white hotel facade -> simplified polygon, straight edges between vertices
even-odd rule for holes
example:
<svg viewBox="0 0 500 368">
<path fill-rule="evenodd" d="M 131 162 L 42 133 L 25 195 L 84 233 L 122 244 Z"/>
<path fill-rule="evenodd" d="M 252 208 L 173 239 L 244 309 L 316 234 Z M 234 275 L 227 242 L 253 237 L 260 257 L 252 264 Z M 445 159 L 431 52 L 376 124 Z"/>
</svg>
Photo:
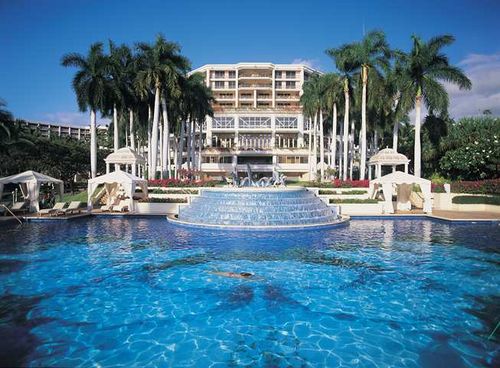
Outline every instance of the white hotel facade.
<svg viewBox="0 0 500 368">
<path fill-rule="evenodd" d="M 236 170 L 240 176 L 245 176 L 248 163 L 253 172 L 260 176 L 271 176 L 274 168 L 290 178 L 308 179 L 309 173 L 308 125 L 304 118 L 300 101 L 304 82 L 314 74 L 320 72 L 301 64 L 243 63 L 236 64 L 209 64 L 196 69 L 190 73 L 203 73 L 207 86 L 211 87 L 215 100 L 213 104 L 214 116 L 207 119 L 204 129 L 205 143 L 202 153 L 201 171 L 212 177 L 225 176 Z"/>
</svg>

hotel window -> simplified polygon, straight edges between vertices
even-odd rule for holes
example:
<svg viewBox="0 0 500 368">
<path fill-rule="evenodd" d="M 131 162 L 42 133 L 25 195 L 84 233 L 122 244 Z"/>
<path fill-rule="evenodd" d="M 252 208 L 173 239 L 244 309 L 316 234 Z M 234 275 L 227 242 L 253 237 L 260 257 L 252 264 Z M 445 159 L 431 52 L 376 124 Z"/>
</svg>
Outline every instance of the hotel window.
<svg viewBox="0 0 500 368">
<path fill-rule="evenodd" d="M 277 82 L 279 81 L 275 82 L 275 87 L 276 89 L 280 89 L 282 85 L 282 82 Z"/>
<path fill-rule="evenodd" d="M 275 74 L 275 78 L 279 79 L 282 78 L 282 72 L 280 71 L 276 71 Z"/>
<path fill-rule="evenodd" d="M 224 82 L 222 81 L 215 81 L 214 84 L 214 89 L 223 89 L 224 87 Z"/>
<path fill-rule="evenodd" d="M 231 164 L 232 162 L 232 156 L 221 156 L 223 157 L 219 157 L 219 163 L 224 164 Z"/>
<path fill-rule="evenodd" d="M 224 78 L 225 74 L 225 72 L 223 71 L 215 71 L 214 75 L 216 79 L 217 78 Z"/>
<path fill-rule="evenodd" d="M 229 78 L 233 79 L 236 78 L 236 72 L 234 71 L 229 71 Z"/>
<path fill-rule="evenodd" d="M 228 85 L 230 89 L 232 89 L 236 88 L 236 82 L 234 81 L 229 81 L 229 85 Z"/>
<path fill-rule="evenodd" d="M 289 79 L 295 79 L 296 75 L 296 72 L 294 71 L 286 71 L 286 78 Z"/>
<path fill-rule="evenodd" d="M 243 117 L 239 119 L 239 127 L 242 128 L 271 128 L 271 118 L 265 117 Z"/>
<path fill-rule="evenodd" d="M 214 117 L 213 120 L 213 125 L 212 123 L 213 128 L 234 128 L 234 118 L 221 116 L 223 117 Z"/>
<path fill-rule="evenodd" d="M 276 117 L 276 128 L 289 129 L 297 129 L 298 127 L 297 117 Z"/>
<path fill-rule="evenodd" d="M 295 87 L 296 83 L 293 81 L 286 81 L 286 89 L 295 89 Z"/>
</svg>

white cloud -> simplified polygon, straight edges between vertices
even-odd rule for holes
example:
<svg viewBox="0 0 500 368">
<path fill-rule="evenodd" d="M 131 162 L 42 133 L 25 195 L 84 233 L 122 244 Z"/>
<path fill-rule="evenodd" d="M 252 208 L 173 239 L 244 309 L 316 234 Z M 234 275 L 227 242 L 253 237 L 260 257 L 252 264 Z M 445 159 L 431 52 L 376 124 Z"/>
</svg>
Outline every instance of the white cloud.
<svg viewBox="0 0 500 368">
<path fill-rule="evenodd" d="M 319 61 L 316 59 L 309 59 L 297 58 L 291 61 L 292 64 L 300 64 L 305 65 L 309 67 L 314 69 L 321 70 L 320 66 L 319 65 Z"/>
<path fill-rule="evenodd" d="M 459 90 L 457 86 L 447 84 L 446 87 L 449 93 L 450 99 L 450 115 L 455 118 L 466 116 L 482 114 L 484 110 L 489 109 L 495 115 L 500 115 L 500 53 L 486 55 L 482 54 L 470 54 L 463 60 L 459 64 L 472 82 L 472 90 Z"/>
<path fill-rule="evenodd" d="M 90 124 L 90 115 L 88 112 L 84 113 L 80 112 L 57 112 L 53 113 L 48 113 L 44 115 L 48 122 L 62 125 L 66 124 L 70 125 L 87 126 Z M 97 117 L 97 125 L 102 125 L 110 123 L 108 119 L 99 118 L 99 114 Z"/>
</svg>

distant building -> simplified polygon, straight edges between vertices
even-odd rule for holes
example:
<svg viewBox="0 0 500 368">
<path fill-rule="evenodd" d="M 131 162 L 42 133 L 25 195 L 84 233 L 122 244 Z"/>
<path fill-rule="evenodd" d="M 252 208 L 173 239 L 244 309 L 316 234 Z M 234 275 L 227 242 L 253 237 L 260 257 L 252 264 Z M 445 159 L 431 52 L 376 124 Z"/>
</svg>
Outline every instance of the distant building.
<svg viewBox="0 0 500 368">
<path fill-rule="evenodd" d="M 200 73 L 205 75 L 206 86 L 211 87 L 215 100 L 213 104 L 214 118 L 207 118 L 204 128 L 205 144 L 202 153 L 201 170 L 208 175 L 215 176 L 226 175 L 235 170 L 244 176 L 248 163 L 253 172 L 260 176 L 270 176 L 274 168 L 290 177 L 302 178 L 309 172 L 308 135 L 308 125 L 304 118 L 300 101 L 303 85 L 312 75 L 320 72 L 301 64 L 244 63 L 233 64 L 208 64 L 194 70 L 189 74 Z"/>
<path fill-rule="evenodd" d="M 86 140 L 90 140 L 90 126 L 79 126 L 63 124 L 55 123 L 37 122 L 22 120 L 20 120 L 21 123 L 32 129 L 35 129 L 39 132 L 41 136 L 48 138 L 56 136 L 57 137 L 69 137 L 80 140 L 82 139 Z M 107 131 L 108 127 L 104 125 L 97 126 L 97 130 L 103 130 Z"/>
</svg>

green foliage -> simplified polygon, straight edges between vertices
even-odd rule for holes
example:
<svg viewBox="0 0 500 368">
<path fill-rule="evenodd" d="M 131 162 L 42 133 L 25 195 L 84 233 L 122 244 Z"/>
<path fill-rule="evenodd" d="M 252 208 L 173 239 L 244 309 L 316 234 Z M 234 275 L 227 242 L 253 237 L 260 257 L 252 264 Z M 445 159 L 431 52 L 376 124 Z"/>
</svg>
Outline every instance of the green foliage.
<svg viewBox="0 0 500 368">
<path fill-rule="evenodd" d="M 498 167 L 500 163 L 500 118 L 488 116 L 465 118 L 450 126 L 449 134 L 442 143 L 445 153 L 443 158 L 439 161 L 442 171 L 454 179 L 477 180 L 498 177 Z"/>
<path fill-rule="evenodd" d="M 319 190 L 319 194 L 322 195 L 360 195 L 367 194 L 367 191 L 365 190 L 361 190 L 341 191 L 323 190 Z"/>
<path fill-rule="evenodd" d="M 376 199 L 340 199 L 334 198 L 336 199 L 330 199 L 329 203 L 330 202 L 332 204 L 374 204 L 380 202 Z"/>
<path fill-rule="evenodd" d="M 67 202 L 68 203 L 74 201 L 78 201 L 84 203 L 86 203 L 88 199 L 88 195 L 86 190 L 78 193 L 72 194 L 66 193 L 63 197 L 63 202 Z"/>
<path fill-rule="evenodd" d="M 440 185 L 442 185 L 450 182 L 445 177 L 440 174 L 436 172 L 429 177 L 429 179 L 433 184 Z"/>
<path fill-rule="evenodd" d="M 500 196 L 457 196 L 452 199 L 452 203 L 459 204 L 481 204 L 496 205 L 500 206 Z"/>
<path fill-rule="evenodd" d="M 159 198 L 151 197 L 149 198 L 140 200 L 139 202 L 148 203 L 187 203 L 187 199 L 185 198 Z"/>
</svg>

